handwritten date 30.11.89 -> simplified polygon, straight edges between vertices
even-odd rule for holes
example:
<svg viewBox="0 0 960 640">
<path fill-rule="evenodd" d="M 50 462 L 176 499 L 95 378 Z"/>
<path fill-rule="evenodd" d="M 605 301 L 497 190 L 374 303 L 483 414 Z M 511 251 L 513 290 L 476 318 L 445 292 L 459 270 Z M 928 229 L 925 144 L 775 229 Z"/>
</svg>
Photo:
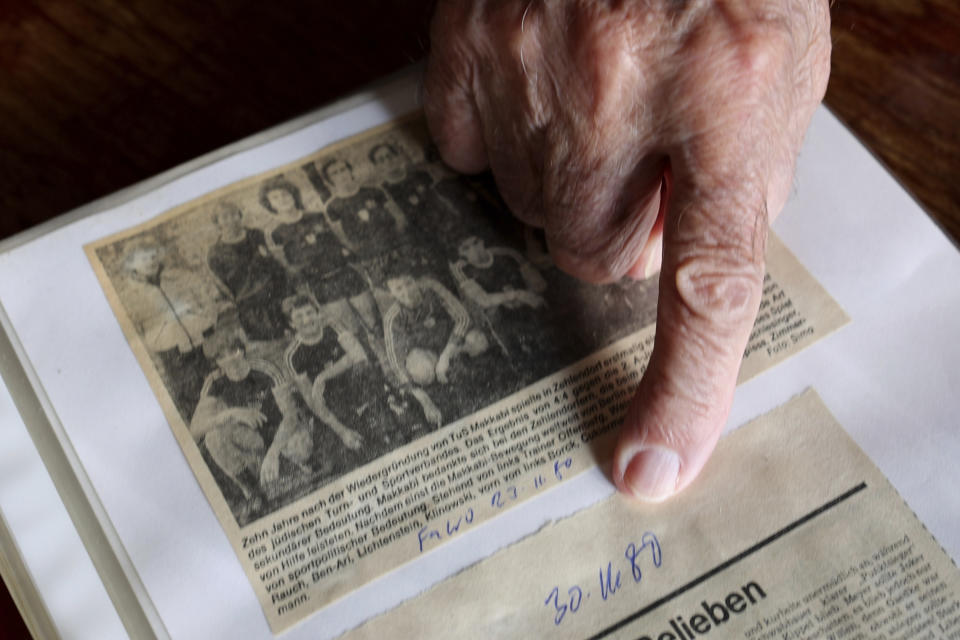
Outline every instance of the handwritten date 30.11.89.
<svg viewBox="0 0 960 640">
<path fill-rule="evenodd" d="M 662 553 L 660 544 L 655 534 L 651 532 L 644 532 L 640 539 L 640 543 L 629 542 L 623 554 L 625 561 L 609 562 L 598 570 L 598 583 L 599 591 L 592 591 L 589 586 L 572 585 L 563 593 L 560 586 L 554 586 L 544 602 L 553 615 L 554 624 L 559 626 L 568 615 L 575 615 L 582 609 L 595 593 L 599 593 L 601 602 L 605 602 L 620 592 L 622 588 L 628 585 L 639 585 L 644 577 L 644 568 L 660 569 L 662 562 Z M 622 572 L 623 568 L 629 571 L 629 577 L 625 581 Z"/>
</svg>

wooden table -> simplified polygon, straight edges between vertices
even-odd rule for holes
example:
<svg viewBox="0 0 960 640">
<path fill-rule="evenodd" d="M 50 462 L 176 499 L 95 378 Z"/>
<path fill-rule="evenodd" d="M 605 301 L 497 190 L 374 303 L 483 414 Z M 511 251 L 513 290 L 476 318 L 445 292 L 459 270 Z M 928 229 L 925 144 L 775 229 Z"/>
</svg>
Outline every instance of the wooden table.
<svg viewBox="0 0 960 640">
<path fill-rule="evenodd" d="M 425 56 L 430 0 L 354 0 L 339 7 L 329 2 L 267 3 L 256 0 L 201 2 L 192 0 L 4 0 L 0 12 L 0 230 L 3 238 L 226 144 L 310 110 Z M 836 0 L 833 6 L 834 68 L 826 103 L 892 171 L 956 242 L 960 239 L 960 5 L 954 0 Z M 27 634 L 5 592 L 0 589 L 0 614 L 5 638 Z"/>
</svg>

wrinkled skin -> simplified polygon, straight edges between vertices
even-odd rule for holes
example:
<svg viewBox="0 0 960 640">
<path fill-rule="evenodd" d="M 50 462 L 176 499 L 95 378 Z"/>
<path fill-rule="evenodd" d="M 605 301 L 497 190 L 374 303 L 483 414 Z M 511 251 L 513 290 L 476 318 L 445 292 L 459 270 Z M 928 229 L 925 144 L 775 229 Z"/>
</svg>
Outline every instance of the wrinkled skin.
<svg viewBox="0 0 960 640">
<path fill-rule="evenodd" d="M 596 282 L 661 273 L 655 348 L 621 430 L 613 464 L 613 478 L 619 489 L 644 500 L 659 501 L 684 488 L 695 478 L 712 452 L 730 410 L 739 364 L 760 303 L 768 223 L 781 211 L 791 187 L 795 160 L 807 126 L 826 89 L 830 53 L 828 0 L 439 0 L 434 17 L 424 95 L 428 125 L 446 163 L 465 173 L 491 168 L 506 201 L 520 220 L 544 228 L 555 263 L 573 275 Z"/>
</svg>

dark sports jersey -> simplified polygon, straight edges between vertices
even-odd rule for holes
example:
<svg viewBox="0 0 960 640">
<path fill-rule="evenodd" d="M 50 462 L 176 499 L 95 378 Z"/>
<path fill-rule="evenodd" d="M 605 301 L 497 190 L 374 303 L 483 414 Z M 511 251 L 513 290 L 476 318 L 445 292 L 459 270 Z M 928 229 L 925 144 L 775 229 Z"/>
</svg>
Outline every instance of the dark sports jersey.
<svg viewBox="0 0 960 640">
<path fill-rule="evenodd" d="M 398 235 L 397 222 L 386 208 L 387 196 L 379 189 L 364 186 L 355 195 L 344 198 L 336 198 L 328 204 L 327 213 L 331 220 L 340 224 L 347 239 L 357 250 L 360 255 L 365 256 L 375 255 L 396 244 Z"/>
<path fill-rule="evenodd" d="M 451 215 L 439 207 L 435 210 L 446 214 L 436 222 L 455 238 L 464 238 L 471 235 L 475 235 L 485 239 L 488 244 L 502 245 L 507 244 L 522 247 L 522 226 L 510 212 L 500 197 L 489 174 L 481 174 L 477 176 L 457 176 L 445 178 L 437 182 L 433 188 L 439 199 L 446 203 L 445 209 L 451 209 L 455 212 Z"/>
<path fill-rule="evenodd" d="M 268 253 L 263 233 L 249 228 L 240 242 L 219 241 L 210 249 L 207 260 L 211 270 L 229 291 L 238 310 L 240 322 L 248 337 L 255 340 L 268 340 L 282 337 L 286 323 L 279 302 L 287 295 L 288 281 L 286 271 Z"/>
<path fill-rule="evenodd" d="M 305 374 L 311 382 L 330 364 L 338 360 L 345 355 L 345 351 L 341 345 L 336 330 L 327 325 L 323 331 L 321 339 L 312 345 L 301 341 L 290 356 L 290 363 L 294 371 L 299 374 Z"/>
<path fill-rule="evenodd" d="M 263 234 L 259 230 L 247 229 L 243 239 L 238 242 L 225 242 L 221 240 L 211 247 L 208 256 L 208 263 L 211 270 L 229 290 L 237 301 L 256 295 L 265 289 L 273 287 L 283 280 L 283 272 L 269 256 Z"/>
<path fill-rule="evenodd" d="M 425 287 L 421 289 L 422 295 L 421 304 L 413 309 L 398 304 L 398 313 L 393 323 L 394 340 L 398 347 L 398 354 L 401 364 L 411 349 L 418 348 L 432 350 L 437 357 L 444 349 L 454 328 L 454 322 L 437 294 L 431 289 Z"/>
<path fill-rule="evenodd" d="M 416 234 L 428 244 L 433 245 L 440 239 L 447 240 L 460 237 L 466 232 L 465 219 L 462 213 L 436 191 L 434 180 L 430 174 L 425 171 L 413 171 L 398 183 L 383 182 L 383 187 L 398 204 L 406 215 Z M 439 246 L 432 250 L 434 254 L 439 256 L 445 253 L 445 247 Z M 445 261 L 441 259 L 436 261 L 439 272 L 446 269 Z"/>
<path fill-rule="evenodd" d="M 481 195 L 468 183 L 468 177 L 458 175 L 453 177 L 447 178 L 439 181 L 435 186 L 436 191 L 450 202 L 457 210 L 465 213 L 473 211 L 475 209 L 480 210 L 483 208 Z"/>
<path fill-rule="evenodd" d="M 393 183 L 388 181 L 383 183 L 383 188 L 409 217 L 415 219 L 421 217 L 430 205 L 428 201 L 430 190 L 434 182 L 431 176 L 424 171 L 414 171 L 408 173 L 401 182 Z"/>
<path fill-rule="evenodd" d="M 477 267 L 465 261 L 462 267 L 463 274 L 468 278 L 476 282 L 486 293 L 495 293 L 528 289 L 528 285 L 523 278 L 519 265 L 516 260 L 501 254 L 494 254 L 492 263 L 488 268 Z"/>
<path fill-rule="evenodd" d="M 384 392 L 384 380 L 379 371 L 368 361 L 357 363 L 336 377 L 326 381 L 323 397 L 325 405 L 349 428 L 363 428 L 367 426 L 358 422 L 368 404 L 376 397 Z M 290 365 L 296 373 L 306 375 L 312 383 L 321 372 L 344 356 L 346 352 L 340 343 L 337 331 L 328 325 L 317 343 L 309 344 L 298 340 L 289 356 Z"/>
<path fill-rule="evenodd" d="M 315 213 L 305 213 L 297 222 L 279 225 L 272 232 L 273 241 L 283 249 L 284 256 L 288 264 L 297 268 L 304 268 L 311 273 L 321 275 L 333 272 L 345 265 L 349 252 L 332 232 L 321 214 Z"/>
<path fill-rule="evenodd" d="M 222 374 L 211 382 L 207 391 L 208 395 L 216 398 L 230 408 L 251 408 L 259 410 L 265 416 L 266 420 L 263 426 L 258 429 L 266 444 L 271 442 L 283 417 L 273 394 L 274 379 L 266 373 L 252 369 L 243 380 L 234 381 Z"/>
</svg>

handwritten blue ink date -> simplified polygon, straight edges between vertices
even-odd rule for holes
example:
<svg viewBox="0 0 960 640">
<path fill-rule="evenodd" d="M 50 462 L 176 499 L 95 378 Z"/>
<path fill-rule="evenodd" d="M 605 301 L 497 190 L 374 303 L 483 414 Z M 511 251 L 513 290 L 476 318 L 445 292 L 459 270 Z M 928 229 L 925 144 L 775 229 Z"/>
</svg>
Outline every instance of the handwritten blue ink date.
<svg viewBox="0 0 960 640">
<path fill-rule="evenodd" d="M 418 537 L 419 549 L 421 553 L 424 551 L 425 543 L 432 539 L 439 541 L 451 537 L 455 534 L 463 527 L 472 524 L 475 518 L 475 511 L 471 508 L 467 508 L 465 512 L 455 518 L 447 519 L 444 529 L 422 527 L 418 532 Z M 444 530 L 447 536 L 444 536 Z"/>
<path fill-rule="evenodd" d="M 622 560 L 611 561 L 598 569 L 600 602 L 606 602 L 631 582 L 624 582 L 623 571 L 628 570 L 633 585 L 638 585 L 643 581 L 645 570 L 661 568 L 662 562 L 662 551 L 660 543 L 655 534 L 649 531 L 642 534 L 639 542 L 630 542 L 625 548 Z M 553 616 L 554 625 L 559 626 L 568 615 L 577 614 L 585 600 L 589 599 L 591 592 L 578 585 L 573 585 L 566 590 L 565 595 L 560 586 L 553 586 L 543 605 L 548 607 Z"/>
</svg>

